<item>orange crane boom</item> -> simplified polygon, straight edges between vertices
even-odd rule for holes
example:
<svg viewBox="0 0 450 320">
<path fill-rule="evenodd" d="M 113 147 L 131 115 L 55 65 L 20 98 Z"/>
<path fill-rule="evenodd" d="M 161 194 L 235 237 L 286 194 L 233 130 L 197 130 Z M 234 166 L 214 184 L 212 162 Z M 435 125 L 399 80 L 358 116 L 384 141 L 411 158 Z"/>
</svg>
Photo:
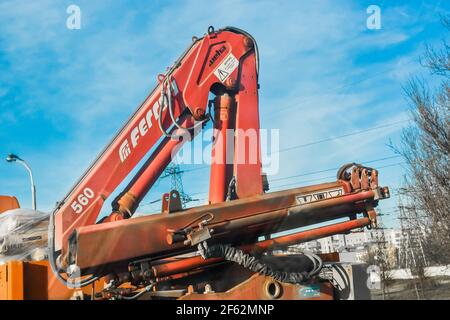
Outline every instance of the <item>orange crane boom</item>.
<svg viewBox="0 0 450 320">
<path fill-rule="evenodd" d="M 316 264 L 318 257 L 307 256 L 314 266 L 298 271 L 280 271 L 252 254 L 367 226 L 376 227 L 376 214 L 374 210 L 379 200 L 389 197 L 389 188 L 378 186 L 378 170 L 355 164 L 343 165 L 334 182 L 270 193 L 261 166 L 258 90 L 259 55 L 256 40 L 246 32 L 230 26 L 216 31 L 211 26 L 203 37 L 194 39 L 188 48 L 167 72 L 158 76 L 158 84 L 123 127 L 56 208 L 51 217 L 49 238 L 51 266 L 59 279 L 68 286 L 86 286 L 105 276 L 109 284 L 102 297 L 112 297 L 137 298 L 146 293 L 159 291 L 168 286 L 176 291 L 186 287 L 185 281 L 199 283 L 206 280 L 204 270 L 214 270 L 229 260 L 249 271 L 287 283 L 301 283 L 315 277 L 320 270 Z M 178 192 L 173 190 L 163 195 L 161 212 L 148 216 L 131 218 L 138 205 L 184 143 L 192 140 L 209 120 L 213 122 L 214 134 L 208 205 L 183 210 Z M 112 202 L 111 214 L 96 224 L 98 215 L 108 197 L 149 152 L 148 158 L 129 183 Z M 270 239 L 270 234 L 325 222 L 346 217 L 349 221 Z M 121 289 L 124 283 L 132 284 L 133 288 Z M 242 282 L 248 280 L 241 271 Z M 199 251 L 202 256 L 191 256 Z"/>
</svg>

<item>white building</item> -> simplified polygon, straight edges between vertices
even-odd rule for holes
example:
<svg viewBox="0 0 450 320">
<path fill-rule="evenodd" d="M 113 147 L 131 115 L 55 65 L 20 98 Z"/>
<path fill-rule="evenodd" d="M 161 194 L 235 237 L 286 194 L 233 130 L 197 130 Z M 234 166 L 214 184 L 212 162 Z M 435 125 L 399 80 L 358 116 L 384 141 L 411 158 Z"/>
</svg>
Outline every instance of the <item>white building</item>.
<svg viewBox="0 0 450 320">
<path fill-rule="evenodd" d="M 365 230 L 361 232 L 353 232 L 345 235 L 341 234 L 319 239 L 317 240 L 300 244 L 294 247 L 302 250 L 306 250 L 319 253 L 324 253 L 352 251 L 360 251 L 365 249 L 368 245 L 376 243 L 382 239 L 384 232 L 384 240 L 387 246 L 391 246 L 399 249 L 401 245 L 402 235 L 401 230 L 397 229 L 374 229 L 372 230 Z"/>
</svg>

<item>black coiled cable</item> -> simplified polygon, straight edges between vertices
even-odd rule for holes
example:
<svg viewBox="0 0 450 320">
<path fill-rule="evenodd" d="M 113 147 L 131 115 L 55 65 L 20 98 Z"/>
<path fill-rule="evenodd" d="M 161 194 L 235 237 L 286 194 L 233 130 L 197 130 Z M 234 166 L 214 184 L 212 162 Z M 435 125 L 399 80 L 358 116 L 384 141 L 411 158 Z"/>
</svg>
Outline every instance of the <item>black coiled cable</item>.
<svg viewBox="0 0 450 320">
<path fill-rule="evenodd" d="M 310 272 L 305 270 L 298 272 L 288 272 L 280 270 L 275 270 L 271 267 L 259 259 L 237 248 L 219 244 L 209 247 L 206 242 L 203 242 L 198 245 L 199 252 L 204 259 L 213 258 L 220 258 L 237 263 L 245 268 L 263 275 L 272 277 L 274 279 L 281 282 L 296 284 L 304 282 L 320 272 L 322 265 L 321 259 L 315 255 L 309 256 L 305 254 L 308 258 L 312 260 L 314 267 Z"/>
</svg>

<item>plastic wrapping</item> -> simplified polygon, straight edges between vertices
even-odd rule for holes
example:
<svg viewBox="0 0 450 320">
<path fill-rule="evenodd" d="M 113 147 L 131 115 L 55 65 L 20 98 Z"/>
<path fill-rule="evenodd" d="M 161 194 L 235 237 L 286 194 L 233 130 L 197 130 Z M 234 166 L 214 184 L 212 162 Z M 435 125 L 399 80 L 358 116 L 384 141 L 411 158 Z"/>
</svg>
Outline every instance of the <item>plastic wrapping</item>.
<svg viewBox="0 0 450 320">
<path fill-rule="evenodd" d="M 28 209 L 21 208 L 6 211 L 0 215 L 0 265 L 12 260 L 33 261 L 45 260 L 48 256 L 47 242 L 48 234 L 48 229 L 49 213 L 45 213 Z"/>
</svg>

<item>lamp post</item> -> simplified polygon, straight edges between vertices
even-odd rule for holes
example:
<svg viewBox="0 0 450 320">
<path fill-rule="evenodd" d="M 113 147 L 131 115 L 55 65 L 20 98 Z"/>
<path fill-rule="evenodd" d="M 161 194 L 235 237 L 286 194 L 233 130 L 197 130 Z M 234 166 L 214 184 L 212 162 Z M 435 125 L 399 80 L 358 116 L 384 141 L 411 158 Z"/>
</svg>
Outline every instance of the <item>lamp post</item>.
<svg viewBox="0 0 450 320">
<path fill-rule="evenodd" d="M 17 162 L 23 165 L 29 173 L 31 186 L 32 200 L 32 209 L 36 211 L 36 190 L 34 182 L 33 177 L 32 171 L 29 165 L 22 159 L 18 156 L 14 154 L 10 154 L 6 157 L 6 161 L 11 163 L 13 162 Z"/>
</svg>

